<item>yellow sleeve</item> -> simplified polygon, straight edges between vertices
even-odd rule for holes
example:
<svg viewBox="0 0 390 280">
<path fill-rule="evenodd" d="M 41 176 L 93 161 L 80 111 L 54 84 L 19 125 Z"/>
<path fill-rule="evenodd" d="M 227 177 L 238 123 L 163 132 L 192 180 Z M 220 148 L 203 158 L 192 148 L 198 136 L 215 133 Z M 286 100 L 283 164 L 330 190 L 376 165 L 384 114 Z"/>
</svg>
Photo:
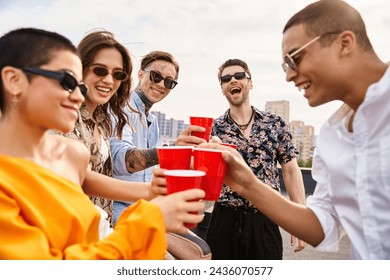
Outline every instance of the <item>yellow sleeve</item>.
<svg viewBox="0 0 390 280">
<path fill-rule="evenodd" d="M 71 246 L 66 249 L 66 257 L 70 259 L 122 259 L 145 260 L 150 260 L 163 259 L 167 248 L 165 227 L 163 217 L 160 210 L 156 205 L 144 200 L 140 200 L 126 209 L 119 218 L 113 232 L 105 238 L 93 244 Z"/>
<path fill-rule="evenodd" d="M 22 210 L 18 203 L 0 188 L 0 227 L 1 231 L 0 244 L 0 259 L 62 259 L 62 256 L 54 251 L 52 252 L 47 238 L 44 233 L 40 228 L 31 225 L 21 214 Z"/>
<path fill-rule="evenodd" d="M 113 233 L 99 241 L 95 241 L 84 232 L 78 232 L 74 227 L 64 228 L 62 234 L 65 236 L 73 236 L 72 240 L 68 239 L 69 243 L 60 248 L 52 246 L 52 243 L 44 229 L 34 225 L 34 221 L 28 221 L 29 217 L 25 217 L 21 215 L 21 208 L 18 204 L 24 202 L 14 200 L 7 190 L 0 190 L 0 259 L 23 259 L 27 260 L 34 259 L 162 259 L 166 250 L 166 246 L 165 228 L 161 212 L 157 206 L 146 201 L 140 201 L 126 210 L 121 217 Z M 54 212 L 49 215 L 56 215 Z"/>
</svg>

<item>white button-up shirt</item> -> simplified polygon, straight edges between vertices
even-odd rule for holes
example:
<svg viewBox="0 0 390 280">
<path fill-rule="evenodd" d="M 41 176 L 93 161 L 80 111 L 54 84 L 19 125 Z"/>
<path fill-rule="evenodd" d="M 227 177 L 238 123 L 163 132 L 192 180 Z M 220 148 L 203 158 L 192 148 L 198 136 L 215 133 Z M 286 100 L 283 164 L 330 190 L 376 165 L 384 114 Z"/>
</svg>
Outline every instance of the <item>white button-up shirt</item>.
<svg viewBox="0 0 390 280">
<path fill-rule="evenodd" d="M 349 120 L 353 112 L 348 106 L 344 105 L 324 124 L 320 133 L 313 161 L 313 178 L 317 183 L 314 194 L 306 200 L 308 207 L 312 209 L 317 216 L 324 230 L 325 238 L 317 247 L 318 250 L 327 251 L 335 251 L 338 247 L 338 242 L 344 232 L 348 235 L 351 242 L 351 259 L 390 259 L 390 66 L 386 72 L 379 82 L 371 85 L 368 89 L 365 99 L 356 112 L 353 122 L 353 133 L 348 132 L 347 128 Z"/>
</svg>

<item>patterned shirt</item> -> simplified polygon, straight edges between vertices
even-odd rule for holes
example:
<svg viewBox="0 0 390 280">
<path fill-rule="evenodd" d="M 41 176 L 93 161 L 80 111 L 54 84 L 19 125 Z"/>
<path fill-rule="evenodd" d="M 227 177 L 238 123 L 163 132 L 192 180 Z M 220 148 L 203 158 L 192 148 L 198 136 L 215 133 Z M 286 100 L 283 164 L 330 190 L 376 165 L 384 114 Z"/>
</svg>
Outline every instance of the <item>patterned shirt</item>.
<svg viewBox="0 0 390 280">
<path fill-rule="evenodd" d="M 268 112 L 260 111 L 255 108 L 254 122 L 250 134 L 249 141 L 243 134 L 234 122 L 229 117 L 228 111 L 222 116 L 214 120 L 212 134 L 219 137 L 225 143 L 235 144 L 237 147 L 237 151 L 241 154 L 256 176 L 260 180 L 274 189 L 280 192 L 280 184 L 277 163 L 284 164 L 295 158 L 298 153 L 293 144 L 291 134 L 285 121 L 279 116 Z M 241 206 L 253 208 L 250 202 L 232 190 L 225 184 L 222 189 L 220 197 L 218 201 L 221 205 L 229 207 L 237 207 Z"/>
<path fill-rule="evenodd" d="M 94 117 L 96 122 L 92 119 L 85 104 L 83 104 L 80 109 L 80 113 L 81 117 L 76 122 L 74 130 L 72 132 L 64 135 L 67 137 L 79 140 L 87 147 L 90 152 L 90 162 L 89 162 L 91 170 L 111 177 L 113 172 L 112 168 L 112 164 L 109 141 L 109 129 L 102 109 L 99 105 L 94 112 Z M 96 205 L 100 207 L 107 212 L 110 223 L 112 222 L 113 201 L 105 198 L 90 196 L 91 201 Z M 100 133 L 104 140 L 100 145 L 106 145 L 108 149 L 108 158 L 104 162 L 104 155 L 102 155 L 101 150 L 98 146 L 94 137 L 94 130 L 96 123 Z"/>
</svg>

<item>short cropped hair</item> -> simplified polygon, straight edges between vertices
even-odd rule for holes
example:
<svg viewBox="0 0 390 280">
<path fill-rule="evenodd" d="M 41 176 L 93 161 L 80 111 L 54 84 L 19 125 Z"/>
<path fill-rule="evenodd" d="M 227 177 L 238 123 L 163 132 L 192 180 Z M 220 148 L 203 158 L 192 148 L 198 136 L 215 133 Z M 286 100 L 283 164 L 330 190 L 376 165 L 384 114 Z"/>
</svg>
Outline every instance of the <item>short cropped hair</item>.
<svg viewBox="0 0 390 280">
<path fill-rule="evenodd" d="M 365 24 L 359 12 L 344 1 L 340 0 L 322 0 L 312 3 L 292 16 L 283 29 L 283 33 L 293 26 L 303 24 L 305 27 L 307 35 L 314 37 L 323 34 L 332 32 L 333 33 L 340 33 L 347 30 L 352 31 L 356 36 L 357 40 L 357 44 L 361 46 L 363 50 L 368 51 L 373 49 L 367 34 Z M 323 45 L 329 45 L 336 38 L 333 36 L 326 36 L 320 40 Z"/>
<path fill-rule="evenodd" d="M 55 53 L 59 51 L 67 50 L 76 54 L 76 49 L 70 40 L 57 33 L 35 28 L 19 28 L 21 29 L 16 29 L 7 33 L 0 38 L 0 71 L 7 66 L 11 66 L 19 68 L 28 67 L 39 67 L 48 63 L 52 60 Z M 5 110 L 3 87 L 3 83 L 0 78 L 0 111 Z"/>
</svg>

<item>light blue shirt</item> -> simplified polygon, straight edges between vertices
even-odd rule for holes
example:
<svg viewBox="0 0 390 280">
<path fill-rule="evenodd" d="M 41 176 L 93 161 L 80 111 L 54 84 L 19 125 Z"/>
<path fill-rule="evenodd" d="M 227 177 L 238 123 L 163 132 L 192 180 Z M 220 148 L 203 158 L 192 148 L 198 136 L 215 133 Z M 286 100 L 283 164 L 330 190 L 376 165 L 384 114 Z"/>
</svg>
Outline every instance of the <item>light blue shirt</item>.
<svg viewBox="0 0 390 280">
<path fill-rule="evenodd" d="M 161 146 L 161 141 L 159 137 L 159 130 L 157 118 L 153 114 L 149 113 L 147 117 L 145 114 L 145 106 L 136 92 L 132 92 L 130 99 L 131 107 L 138 112 L 132 112 L 128 106 L 125 107 L 125 113 L 129 116 L 129 120 L 132 126 L 131 128 L 127 123 L 123 130 L 122 141 L 117 137 L 111 137 L 110 142 L 113 164 L 113 171 L 114 178 L 136 182 L 150 182 L 152 179 L 153 166 L 141 171 L 131 173 L 126 170 L 125 158 L 126 152 L 131 149 L 139 149 L 156 148 L 157 146 Z M 113 126 L 117 120 L 113 118 Z M 148 122 L 150 123 L 148 127 Z"/>
</svg>

